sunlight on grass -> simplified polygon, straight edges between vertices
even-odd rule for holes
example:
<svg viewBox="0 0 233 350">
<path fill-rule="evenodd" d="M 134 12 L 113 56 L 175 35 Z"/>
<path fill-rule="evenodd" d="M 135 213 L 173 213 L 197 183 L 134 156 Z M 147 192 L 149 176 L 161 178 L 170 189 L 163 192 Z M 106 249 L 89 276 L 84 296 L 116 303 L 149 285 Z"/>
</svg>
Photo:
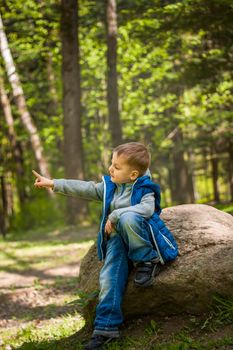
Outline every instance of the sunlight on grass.
<svg viewBox="0 0 233 350">
<path fill-rule="evenodd" d="M 80 330 L 85 324 L 84 319 L 77 312 L 73 315 L 66 315 L 62 317 L 56 318 L 51 318 L 50 320 L 42 321 L 37 320 L 27 323 L 22 323 L 21 326 L 11 328 L 4 331 L 0 331 L 0 345 L 2 350 L 9 349 L 9 346 L 14 347 L 18 347 L 25 343 L 33 342 L 40 343 L 40 342 L 56 340 L 67 337 Z"/>
<path fill-rule="evenodd" d="M 233 203 L 231 204 L 217 204 L 214 206 L 218 209 L 223 211 L 227 213 L 233 214 Z"/>
<path fill-rule="evenodd" d="M 20 271 L 24 270 L 29 267 L 35 269 L 41 270 L 42 269 L 56 267 L 62 265 L 80 261 L 94 242 L 92 241 L 81 243 L 72 243 L 64 246 L 63 244 L 58 244 L 54 246 L 52 242 L 49 244 L 37 244 L 33 243 L 25 245 L 20 242 L 7 242 L 1 244 L 2 248 L 2 252 L 0 254 L 0 270 L 8 269 L 13 269 L 16 271 Z"/>
</svg>

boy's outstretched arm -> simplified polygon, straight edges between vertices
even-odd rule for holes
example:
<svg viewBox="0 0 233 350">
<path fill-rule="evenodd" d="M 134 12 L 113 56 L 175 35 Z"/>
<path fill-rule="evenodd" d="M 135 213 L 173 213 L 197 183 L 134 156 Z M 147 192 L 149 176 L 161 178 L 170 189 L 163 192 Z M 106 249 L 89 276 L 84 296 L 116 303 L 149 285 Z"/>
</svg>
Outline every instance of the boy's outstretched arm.
<svg viewBox="0 0 233 350">
<path fill-rule="evenodd" d="M 54 181 L 45 177 L 44 177 L 38 173 L 34 170 L 32 170 L 32 171 L 36 178 L 34 185 L 35 187 L 40 188 L 46 188 L 53 189 L 54 185 Z"/>
</svg>

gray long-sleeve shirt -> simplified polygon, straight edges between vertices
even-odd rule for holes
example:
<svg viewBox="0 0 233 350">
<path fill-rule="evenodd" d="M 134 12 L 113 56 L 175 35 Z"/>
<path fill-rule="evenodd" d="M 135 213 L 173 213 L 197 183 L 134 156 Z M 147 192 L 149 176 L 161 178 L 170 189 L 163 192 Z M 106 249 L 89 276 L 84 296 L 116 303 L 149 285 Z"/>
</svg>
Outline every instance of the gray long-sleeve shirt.
<svg viewBox="0 0 233 350">
<path fill-rule="evenodd" d="M 117 184 L 117 185 L 110 207 L 110 212 L 109 219 L 113 224 L 117 224 L 120 217 L 123 213 L 131 211 L 136 213 L 146 218 L 150 218 L 153 214 L 155 209 L 154 198 L 154 194 L 150 193 L 143 196 L 140 203 L 131 207 L 130 201 L 133 183 L 127 183 L 125 184 Z M 96 183 L 92 181 L 73 180 L 59 179 L 54 179 L 54 192 L 59 193 L 66 195 L 76 196 L 82 198 L 92 200 L 102 201 L 104 192 L 104 182 Z"/>
</svg>

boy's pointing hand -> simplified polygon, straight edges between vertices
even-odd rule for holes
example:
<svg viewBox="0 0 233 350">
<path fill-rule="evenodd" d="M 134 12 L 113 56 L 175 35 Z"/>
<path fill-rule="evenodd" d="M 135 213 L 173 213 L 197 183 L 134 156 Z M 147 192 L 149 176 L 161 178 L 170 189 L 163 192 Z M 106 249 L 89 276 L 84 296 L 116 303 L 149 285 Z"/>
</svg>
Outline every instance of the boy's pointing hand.
<svg viewBox="0 0 233 350">
<path fill-rule="evenodd" d="M 34 185 L 35 187 L 40 188 L 53 188 L 54 186 L 54 181 L 45 177 L 42 176 L 34 170 L 32 170 L 32 172 L 35 176 L 36 178 Z"/>
</svg>

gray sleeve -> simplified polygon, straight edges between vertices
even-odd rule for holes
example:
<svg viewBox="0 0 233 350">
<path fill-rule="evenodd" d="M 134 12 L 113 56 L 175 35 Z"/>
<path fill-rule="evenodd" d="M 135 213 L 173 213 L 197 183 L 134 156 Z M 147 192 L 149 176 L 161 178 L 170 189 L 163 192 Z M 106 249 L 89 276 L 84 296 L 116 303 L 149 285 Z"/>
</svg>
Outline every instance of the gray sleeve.
<svg viewBox="0 0 233 350">
<path fill-rule="evenodd" d="M 153 193 L 149 193 L 145 195 L 142 198 L 140 203 L 136 205 L 118 209 L 113 210 L 111 214 L 109 215 L 109 219 L 113 224 L 117 224 L 118 221 L 121 215 L 126 212 L 134 212 L 138 214 L 147 219 L 151 217 L 153 214 L 155 210 L 155 200 L 154 195 Z"/>
<path fill-rule="evenodd" d="M 56 193 L 61 193 L 65 195 L 77 196 L 78 197 L 86 199 L 92 200 L 103 201 L 104 184 L 103 182 L 97 183 L 96 183 L 92 181 L 74 180 L 58 179 L 54 179 L 54 186 L 53 191 Z"/>
</svg>

